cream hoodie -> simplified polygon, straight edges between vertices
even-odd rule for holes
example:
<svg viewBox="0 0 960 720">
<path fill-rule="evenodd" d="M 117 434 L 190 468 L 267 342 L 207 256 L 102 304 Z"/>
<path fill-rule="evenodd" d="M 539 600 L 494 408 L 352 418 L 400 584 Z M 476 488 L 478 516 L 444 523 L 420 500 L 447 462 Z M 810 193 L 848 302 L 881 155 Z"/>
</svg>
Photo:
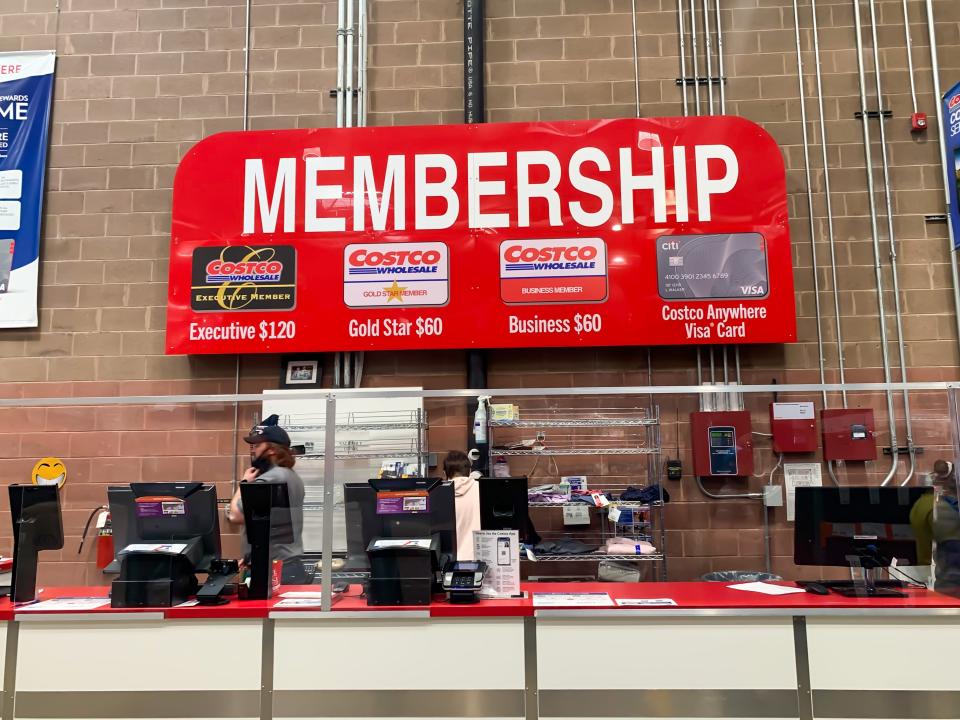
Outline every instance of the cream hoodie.
<svg viewBox="0 0 960 720">
<path fill-rule="evenodd" d="M 480 474 L 475 472 L 469 477 L 458 476 L 452 479 L 455 491 L 455 503 L 457 542 L 457 561 L 471 561 L 475 559 L 474 551 L 473 530 L 481 530 L 481 522 L 479 492 L 479 485 L 476 479 Z"/>
</svg>

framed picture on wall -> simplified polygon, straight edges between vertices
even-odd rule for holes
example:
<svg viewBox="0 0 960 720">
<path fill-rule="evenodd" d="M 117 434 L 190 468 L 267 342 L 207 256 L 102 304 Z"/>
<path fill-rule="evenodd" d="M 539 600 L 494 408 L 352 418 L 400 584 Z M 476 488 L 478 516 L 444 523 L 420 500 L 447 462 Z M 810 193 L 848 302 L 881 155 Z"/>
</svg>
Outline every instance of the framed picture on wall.
<svg viewBox="0 0 960 720">
<path fill-rule="evenodd" d="M 280 387 L 285 388 L 294 387 L 298 388 L 311 387 L 320 387 L 322 380 L 322 363 L 320 357 L 284 357 L 281 362 L 281 368 Z"/>
</svg>

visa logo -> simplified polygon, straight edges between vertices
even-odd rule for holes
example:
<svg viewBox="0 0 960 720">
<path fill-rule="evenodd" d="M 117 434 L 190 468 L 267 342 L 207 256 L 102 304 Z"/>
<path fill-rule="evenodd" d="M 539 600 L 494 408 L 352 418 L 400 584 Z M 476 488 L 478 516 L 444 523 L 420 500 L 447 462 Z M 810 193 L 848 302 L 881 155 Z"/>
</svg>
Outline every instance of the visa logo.
<svg viewBox="0 0 960 720">
<path fill-rule="evenodd" d="M 765 291 L 763 286 L 757 285 L 747 285 L 743 286 L 740 286 L 741 293 L 744 295 L 749 295 L 758 296 L 763 295 Z"/>
</svg>

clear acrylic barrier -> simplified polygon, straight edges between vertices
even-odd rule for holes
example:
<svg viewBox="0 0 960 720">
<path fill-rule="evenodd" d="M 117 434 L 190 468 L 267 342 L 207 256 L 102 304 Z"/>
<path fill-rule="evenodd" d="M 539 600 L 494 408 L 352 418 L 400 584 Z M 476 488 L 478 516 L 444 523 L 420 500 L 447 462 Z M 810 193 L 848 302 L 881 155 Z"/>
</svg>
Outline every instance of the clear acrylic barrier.
<svg viewBox="0 0 960 720">
<path fill-rule="evenodd" d="M 542 548 L 536 561 L 524 562 L 524 577 L 598 577 L 602 564 L 612 573 L 634 567 L 641 579 L 695 580 L 712 571 L 768 571 L 787 579 L 847 579 L 850 569 L 793 564 L 793 523 L 787 517 L 786 472 L 793 482 L 823 484 L 918 487 L 930 482 L 936 460 L 953 462 L 958 456 L 956 388 L 948 382 L 907 385 L 668 387 L 441 390 L 397 389 L 270 392 L 250 395 L 2 400 L 9 453 L 2 461 L 8 482 L 31 482 L 38 459 L 55 456 L 64 462 L 68 475 L 62 493 L 65 549 L 41 554 L 40 580 L 47 585 L 105 584 L 112 579 L 95 566 L 98 543 L 92 530 L 78 554 L 83 527 L 97 505 L 106 505 L 106 486 L 149 481 L 197 481 L 215 484 L 222 510 L 250 462 L 243 436 L 266 413 L 276 412 L 304 452 L 295 465 L 304 482 L 304 563 L 317 583 L 356 580 L 343 567 L 346 531 L 342 483 L 373 478 L 384 463 L 401 463 L 406 471 L 441 476 L 443 455 L 451 449 L 466 449 L 474 418 L 468 416 L 468 401 L 480 395 L 492 395 L 489 426 L 486 472 L 528 476 L 530 486 L 559 484 L 562 477 L 587 476 L 587 488 L 601 490 L 616 504 L 626 489 L 661 485 L 670 502 L 643 501 L 629 524 L 611 521 L 608 510 L 592 510 L 584 525 L 582 513 L 566 516 L 565 508 L 532 502 L 530 513 L 541 539 L 556 542 L 573 539 L 601 548 L 617 537 L 650 543 L 655 550 L 641 560 L 608 551 L 608 557 L 571 558 L 569 553 Z M 752 447 L 753 467 L 745 478 L 698 478 L 694 473 L 692 433 L 691 414 L 703 407 L 747 410 L 751 423 L 748 436 L 736 429 L 736 445 Z M 827 408 L 872 410 L 876 449 L 874 460 L 823 462 L 821 410 Z M 770 403 L 814 403 L 817 452 L 776 454 L 772 448 Z M 957 487 L 955 474 L 936 484 L 940 494 L 931 523 L 938 587 L 951 592 L 955 584 L 948 577 L 953 551 Z M 238 529 L 220 515 L 223 556 L 237 559 L 243 552 Z M 900 572 L 924 581 L 931 561 L 921 562 Z M 667 479 L 667 462 L 680 460 L 681 480 Z M 892 433 L 888 418 L 891 405 L 896 419 Z"/>
</svg>

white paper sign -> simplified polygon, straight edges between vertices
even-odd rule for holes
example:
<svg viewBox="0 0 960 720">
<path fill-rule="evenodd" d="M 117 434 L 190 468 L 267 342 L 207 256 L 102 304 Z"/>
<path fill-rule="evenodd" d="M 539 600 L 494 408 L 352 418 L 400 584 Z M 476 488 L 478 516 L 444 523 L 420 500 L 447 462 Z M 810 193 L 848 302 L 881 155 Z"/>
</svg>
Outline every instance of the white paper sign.
<svg viewBox="0 0 960 720">
<path fill-rule="evenodd" d="M 321 599 L 298 598 L 285 598 L 276 603 L 275 608 L 308 607 L 320 607 L 322 603 Z"/>
<path fill-rule="evenodd" d="M 539 593 L 534 593 L 533 602 L 534 607 L 613 607 L 614 603 L 608 593 Z"/>
<path fill-rule="evenodd" d="M 482 530 L 474 532 L 474 558 L 487 564 L 487 569 L 478 596 L 485 598 L 505 598 L 520 596 L 520 551 L 519 532 L 515 530 Z"/>
<path fill-rule="evenodd" d="M 783 468 L 787 499 L 787 522 L 793 522 L 795 518 L 795 493 L 797 487 L 822 487 L 821 467 L 819 463 L 784 463 Z"/>
<path fill-rule="evenodd" d="M 0 201 L 0 230 L 7 231 L 15 231 L 20 229 L 21 223 L 21 201 Z"/>
<path fill-rule="evenodd" d="M 737 584 L 727 586 L 728 588 L 738 590 L 757 593 L 774 596 L 804 593 L 806 589 L 802 588 L 774 585 L 761 582 L 750 582 L 748 583 Z"/>
<path fill-rule="evenodd" d="M 17 612 L 28 611 L 72 611 L 93 610 L 110 604 L 110 598 L 76 598 L 59 598 L 51 599 L 16 608 Z"/>
<path fill-rule="evenodd" d="M 814 404 L 811 402 L 778 402 L 773 404 L 773 418 L 776 420 L 812 420 L 815 415 Z"/>
<path fill-rule="evenodd" d="M 615 601 L 618 606 L 625 607 L 663 606 L 677 606 L 676 600 L 668 598 L 653 598 L 649 599 L 645 598 L 638 599 L 620 598 Z"/>
</svg>

